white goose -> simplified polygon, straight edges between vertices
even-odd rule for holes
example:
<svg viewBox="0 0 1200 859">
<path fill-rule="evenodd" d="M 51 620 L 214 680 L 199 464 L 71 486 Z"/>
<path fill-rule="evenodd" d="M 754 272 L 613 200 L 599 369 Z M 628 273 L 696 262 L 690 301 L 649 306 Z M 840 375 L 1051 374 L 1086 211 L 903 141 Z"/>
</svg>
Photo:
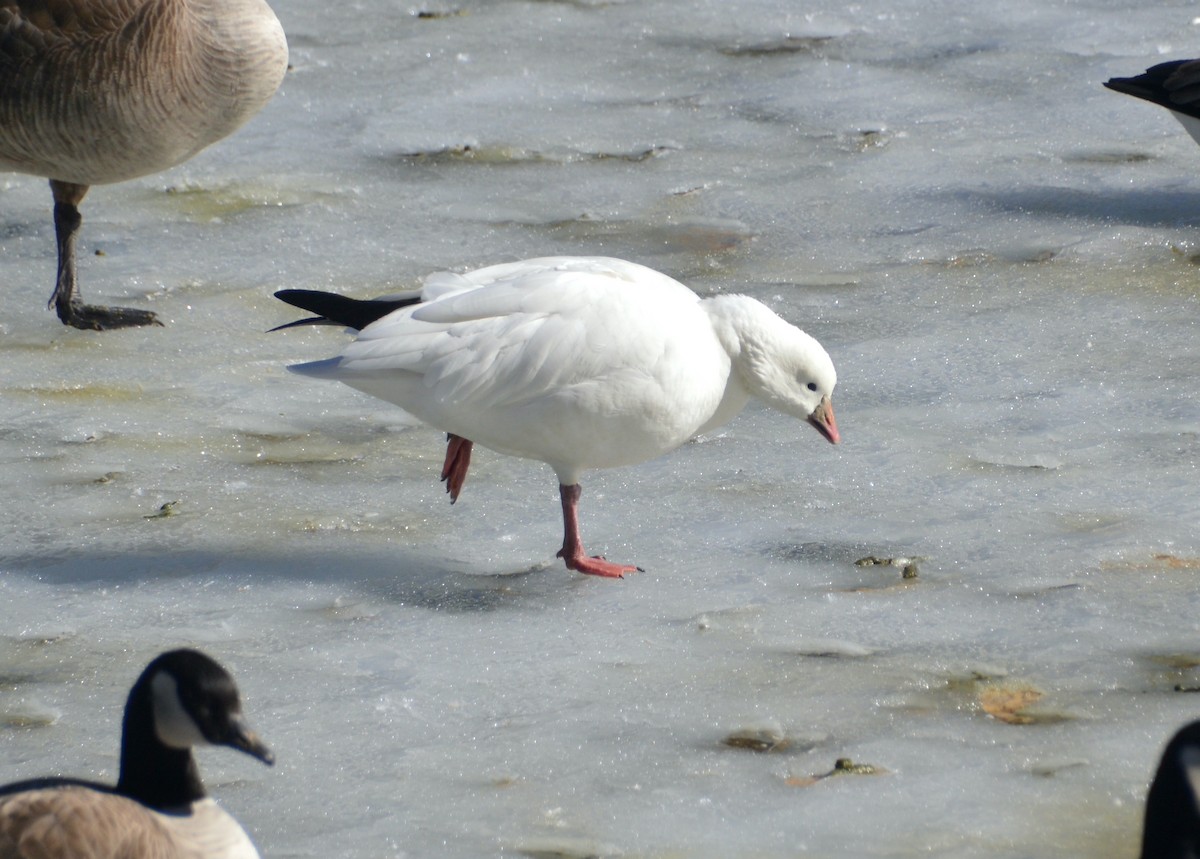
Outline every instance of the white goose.
<svg viewBox="0 0 1200 859">
<path fill-rule="evenodd" d="M 0 859 L 259 859 L 255 847 L 238 823 L 205 794 L 191 749 L 195 745 L 226 745 L 271 765 L 274 756 L 243 720 L 237 688 L 229 674 L 209 657 L 192 649 L 166 652 L 151 662 L 131 689 L 124 714 L 119 780 L 115 786 L 64 778 L 38 779 L 0 787 Z"/>
<path fill-rule="evenodd" d="M 619 259 L 554 257 L 493 266 L 464 274 L 440 273 L 429 276 L 419 298 L 362 302 L 320 292 L 289 290 L 276 293 L 282 300 L 320 315 L 294 324 L 331 322 L 362 330 L 339 357 L 288 368 L 305 375 L 336 380 L 400 406 L 420 420 L 450 434 L 442 477 L 454 501 L 464 484 L 473 441 L 501 453 L 549 463 L 558 477 L 564 524 L 564 543 L 558 554 L 570 569 L 599 576 L 620 576 L 637 568 L 586 555 L 578 529 L 579 476 L 586 469 L 634 464 L 654 458 L 733 418 L 753 396 L 816 427 L 832 443 L 840 441 L 830 400 L 837 378 L 831 359 L 817 341 L 750 297 L 725 295 L 702 299 L 682 284 L 649 268 Z"/>
<path fill-rule="evenodd" d="M 1200 144 L 1200 60 L 1175 60 L 1153 66 L 1140 75 L 1127 78 L 1112 78 L 1103 85 L 1112 90 L 1137 97 L 1167 108 L 1196 142 Z"/>
<path fill-rule="evenodd" d="M 58 249 L 58 277 L 51 301 L 63 323 L 88 330 L 158 323 L 154 314 L 144 310 L 86 305 L 78 297 L 74 244 L 82 221 L 78 207 L 91 185 L 121 182 L 174 167 L 239 128 L 269 102 L 287 69 L 287 46 L 281 24 L 264 0 L 0 0 L 0 169 L 50 178 Z"/>
</svg>

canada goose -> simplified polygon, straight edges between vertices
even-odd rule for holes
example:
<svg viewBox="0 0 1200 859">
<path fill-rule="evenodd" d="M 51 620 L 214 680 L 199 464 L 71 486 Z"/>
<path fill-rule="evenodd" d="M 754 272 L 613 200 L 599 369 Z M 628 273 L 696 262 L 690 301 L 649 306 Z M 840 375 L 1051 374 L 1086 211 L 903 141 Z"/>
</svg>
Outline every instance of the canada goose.
<svg viewBox="0 0 1200 859">
<path fill-rule="evenodd" d="M 119 778 L 115 787 L 76 779 L 47 778 L 23 781 L 0 788 L 0 859 L 241 859 L 258 859 L 257 851 L 243 829 L 206 794 L 191 749 L 195 745 L 225 745 L 242 751 L 270 765 L 273 754 L 243 720 L 237 688 L 231 676 L 208 656 L 194 650 L 182 649 L 163 653 L 148 665 L 130 691 L 124 713 Z"/>
<path fill-rule="evenodd" d="M 505 454 L 547 462 L 557 474 L 564 527 L 563 545 L 557 554 L 571 571 L 616 578 L 639 569 L 585 554 L 578 525 L 579 479 L 584 469 L 635 464 L 650 460 L 735 417 L 752 397 L 814 426 L 832 444 L 840 440 L 830 399 L 837 379 L 831 358 L 817 341 L 751 297 L 726 294 L 703 299 L 675 279 L 635 263 L 603 257 L 549 257 L 497 265 L 463 274 L 439 273 L 428 277 L 419 303 L 403 299 L 366 304 L 311 291 L 286 290 L 275 294 L 282 300 L 362 331 L 339 357 L 288 368 L 305 375 L 338 381 L 397 405 L 419 419 L 451 434 L 442 476 L 453 501 L 464 484 L 473 442 Z"/>
<path fill-rule="evenodd" d="M 1189 724 L 1180 729 L 1166 746 L 1147 797 L 1144 821 L 1142 859 L 1198 859 L 1200 855 L 1200 721 Z"/>
<path fill-rule="evenodd" d="M 48 177 L 53 195 L 58 255 L 57 283 L 50 302 L 65 325 L 97 330 L 159 323 L 152 311 L 82 304 L 76 284 L 75 242 L 82 220 L 78 207 L 91 185 L 121 182 L 167 169 L 183 162 L 242 126 L 266 104 L 281 83 L 287 67 L 287 46 L 282 27 L 265 0 L 0 0 L 0 169 Z"/>
<path fill-rule="evenodd" d="M 1200 60 L 1177 60 L 1158 64 L 1146 70 L 1143 74 L 1126 78 L 1112 78 L 1103 84 L 1107 88 L 1155 103 L 1170 110 L 1193 139 L 1200 143 Z"/>
</svg>

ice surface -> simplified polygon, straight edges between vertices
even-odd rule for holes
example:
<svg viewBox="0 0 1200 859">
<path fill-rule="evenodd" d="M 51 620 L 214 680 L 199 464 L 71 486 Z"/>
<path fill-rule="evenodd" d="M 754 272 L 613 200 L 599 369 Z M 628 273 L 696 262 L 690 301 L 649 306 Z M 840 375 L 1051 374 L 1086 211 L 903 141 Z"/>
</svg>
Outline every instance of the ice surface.
<svg viewBox="0 0 1200 859">
<path fill-rule="evenodd" d="M 1193 10 L 1171 2 L 820 2 L 677 0 L 322 5 L 294 0 L 279 7 L 294 63 L 278 97 L 244 130 L 170 173 L 92 191 L 84 205 L 81 281 L 87 299 L 153 307 L 167 327 L 96 334 L 63 330 L 46 307 L 54 265 L 48 189 L 32 177 L 0 176 L 0 464 L 7 478 L 0 504 L 0 772 L 5 780 L 55 773 L 115 778 L 120 710 L 129 684 L 155 652 L 186 643 L 204 648 L 235 671 L 251 718 L 278 754 L 275 769 L 216 750 L 200 760 L 213 792 L 251 829 L 265 856 L 1014 857 L 1135 856 L 1146 785 L 1169 733 L 1199 713 L 1200 649 L 1198 252 L 1200 152 L 1166 111 L 1102 89 L 1102 80 L 1198 53 Z M 437 481 L 444 441 L 381 401 L 284 372 L 285 364 L 331 356 L 345 338 L 335 329 L 264 332 L 297 316 L 270 296 L 278 287 L 330 289 L 365 297 L 411 289 L 426 272 L 564 252 L 622 256 L 658 267 L 705 293 L 742 290 L 767 302 L 825 343 L 839 367 L 837 448 L 801 424 L 754 406 L 728 427 L 646 466 L 588 475 L 581 514 L 588 548 L 648 570 L 617 583 L 570 574 L 552 557 L 562 535 L 550 469 L 479 451 L 461 501 L 451 508 Z M 783 737 L 769 752 L 727 746 L 726 738 L 765 727 Z M 822 778 L 842 756 L 887 772 Z M 855 565 L 865 557 L 914 559 L 920 576 L 903 580 L 900 565 Z M 1042 695 L 1014 718 L 994 701 Z"/>
</svg>

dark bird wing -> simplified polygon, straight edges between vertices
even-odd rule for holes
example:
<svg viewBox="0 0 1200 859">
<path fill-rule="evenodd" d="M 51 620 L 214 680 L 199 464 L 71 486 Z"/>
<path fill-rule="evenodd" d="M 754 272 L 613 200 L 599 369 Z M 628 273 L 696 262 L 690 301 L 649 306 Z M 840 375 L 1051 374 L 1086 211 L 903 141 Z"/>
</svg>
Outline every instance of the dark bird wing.
<svg viewBox="0 0 1200 859">
<path fill-rule="evenodd" d="M 1126 78 L 1112 78 L 1104 84 L 1107 88 L 1155 103 L 1173 111 L 1200 118 L 1200 59 L 1171 61 L 1153 66 L 1140 75 Z"/>
<path fill-rule="evenodd" d="M 290 289 L 276 292 L 274 296 L 289 304 L 316 314 L 316 316 L 278 326 L 271 331 L 306 325 L 334 325 L 360 330 L 375 321 L 401 308 L 420 303 L 420 295 L 405 297 L 361 300 L 322 291 Z"/>
</svg>

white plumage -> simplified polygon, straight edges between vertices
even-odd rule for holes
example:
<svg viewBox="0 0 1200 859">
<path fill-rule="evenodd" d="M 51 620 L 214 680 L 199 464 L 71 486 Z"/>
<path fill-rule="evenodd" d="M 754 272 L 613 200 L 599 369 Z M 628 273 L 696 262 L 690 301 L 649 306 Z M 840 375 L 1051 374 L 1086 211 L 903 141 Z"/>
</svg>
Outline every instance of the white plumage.
<svg viewBox="0 0 1200 859">
<path fill-rule="evenodd" d="M 585 556 L 574 520 L 581 474 L 585 469 L 635 464 L 656 457 L 735 416 L 752 396 L 814 425 L 833 443 L 839 439 L 830 399 L 837 378 L 831 359 L 819 343 L 751 297 L 728 295 L 702 299 L 679 282 L 641 265 L 610 258 L 549 257 L 493 266 L 464 274 L 439 273 L 429 277 L 419 299 L 364 325 L 357 339 L 335 358 L 289 368 L 302 374 L 336 380 L 395 404 L 453 437 L 443 476 L 456 498 L 467 468 L 454 460 L 472 441 L 505 454 L 547 462 L 558 475 L 565 519 L 563 557 L 569 568 L 600 575 L 618 575 L 636 568 Z M 325 294 L 284 291 L 280 297 L 337 322 L 346 298 L 335 308 Z"/>
</svg>

